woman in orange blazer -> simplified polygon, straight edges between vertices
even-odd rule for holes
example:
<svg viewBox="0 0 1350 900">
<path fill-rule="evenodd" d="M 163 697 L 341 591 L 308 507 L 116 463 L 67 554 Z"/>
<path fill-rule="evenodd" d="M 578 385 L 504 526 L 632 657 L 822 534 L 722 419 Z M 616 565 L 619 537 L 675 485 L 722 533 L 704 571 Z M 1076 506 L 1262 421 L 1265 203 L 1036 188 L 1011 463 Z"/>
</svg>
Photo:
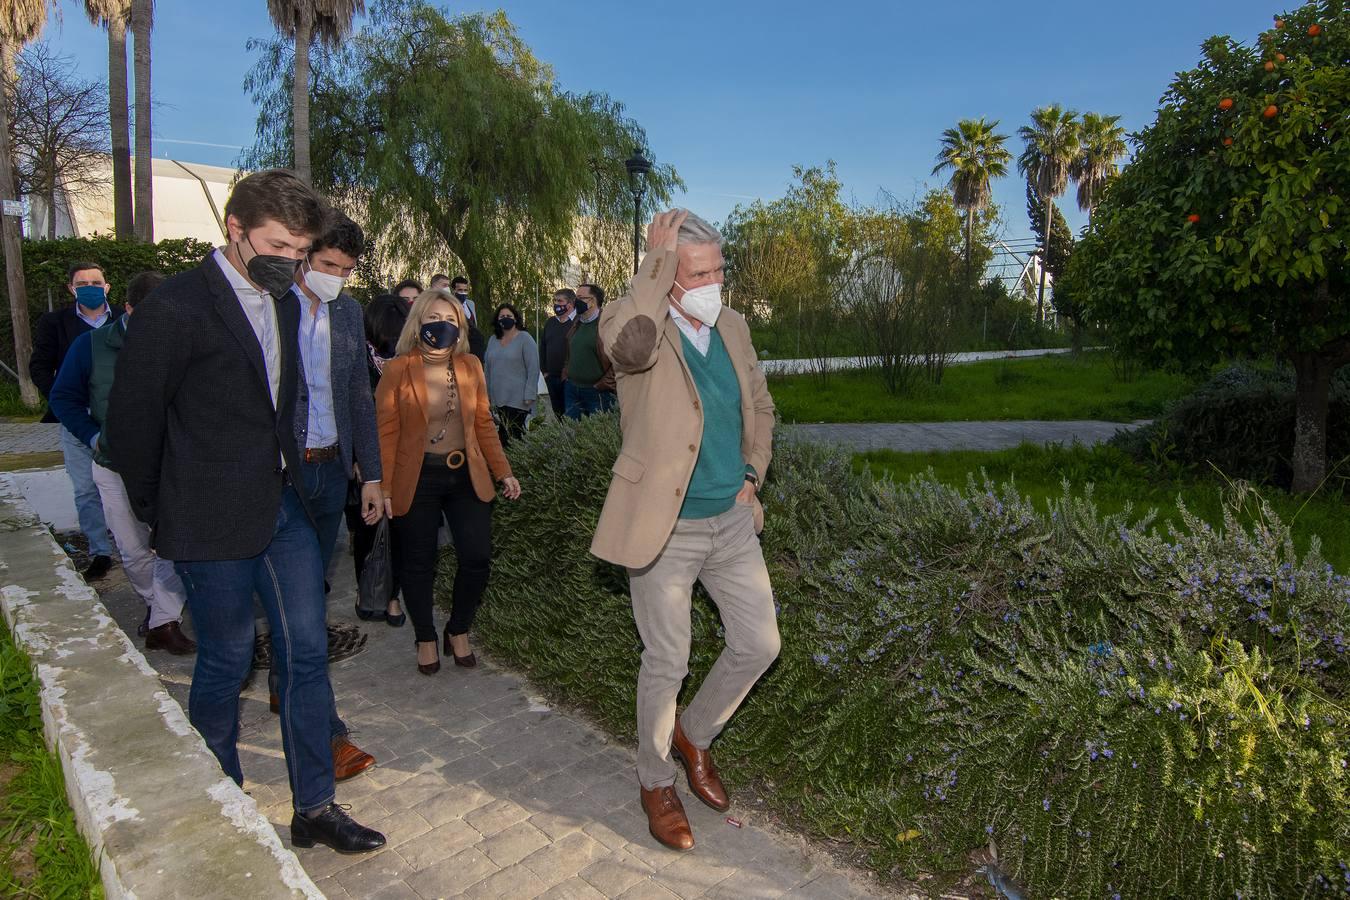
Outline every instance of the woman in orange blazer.
<svg viewBox="0 0 1350 900">
<path fill-rule="evenodd" d="M 433 614 L 433 590 L 437 558 L 437 537 L 442 518 L 449 524 L 458 560 L 451 615 L 444 631 L 444 652 L 465 668 L 476 665 L 467 634 L 489 579 L 491 555 L 491 503 L 495 496 L 494 479 L 501 483 L 505 498 L 516 500 L 522 491 L 504 455 L 492 416 L 481 362 L 469 352 L 467 320 L 463 308 L 447 290 L 427 290 L 415 299 L 397 345 L 397 356 L 385 364 L 376 395 L 386 513 L 401 549 L 401 583 L 405 605 L 414 625 L 419 673 L 430 675 L 440 670 Z"/>
</svg>

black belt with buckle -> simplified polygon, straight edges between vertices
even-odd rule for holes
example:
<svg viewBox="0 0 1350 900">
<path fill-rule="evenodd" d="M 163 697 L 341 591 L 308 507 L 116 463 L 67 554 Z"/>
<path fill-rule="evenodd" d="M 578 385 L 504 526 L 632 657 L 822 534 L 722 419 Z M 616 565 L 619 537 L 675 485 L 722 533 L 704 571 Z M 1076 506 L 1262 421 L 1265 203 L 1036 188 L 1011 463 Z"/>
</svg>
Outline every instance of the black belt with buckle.
<svg viewBox="0 0 1350 900">
<path fill-rule="evenodd" d="M 304 452 L 304 461 L 308 463 L 321 463 L 330 462 L 338 459 L 340 455 L 340 445 L 335 444 L 328 447 L 316 448 L 306 448 Z"/>
</svg>

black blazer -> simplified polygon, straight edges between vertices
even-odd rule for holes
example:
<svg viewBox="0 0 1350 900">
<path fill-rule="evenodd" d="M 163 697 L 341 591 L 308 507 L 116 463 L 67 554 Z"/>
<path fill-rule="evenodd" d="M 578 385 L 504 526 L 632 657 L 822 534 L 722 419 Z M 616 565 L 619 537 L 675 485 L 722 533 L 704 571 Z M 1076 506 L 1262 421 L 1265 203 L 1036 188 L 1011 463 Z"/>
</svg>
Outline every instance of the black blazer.
<svg viewBox="0 0 1350 900">
<path fill-rule="evenodd" d="M 75 303 L 71 303 L 63 308 L 43 313 L 39 318 L 34 329 L 33 346 L 29 364 L 29 374 L 42 396 L 47 398 L 70 346 L 76 338 L 93 328 L 77 314 Z M 109 322 L 123 315 L 123 308 L 112 305 Z M 58 420 L 49 409 L 41 421 L 52 424 Z"/>
<path fill-rule="evenodd" d="M 289 471 L 299 477 L 300 465 L 294 434 L 297 387 L 299 302 L 293 292 L 276 302 L 281 364 L 278 410 L 273 408 L 261 346 L 234 291 L 212 255 L 196 268 L 167 279 L 137 307 L 116 365 L 105 430 L 116 470 L 122 475 L 135 516 L 152 527 L 152 545 L 164 558 L 180 561 L 244 559 L 262 553 L 273 537 L 283 489 L 282 453 Z"/>
</svg>

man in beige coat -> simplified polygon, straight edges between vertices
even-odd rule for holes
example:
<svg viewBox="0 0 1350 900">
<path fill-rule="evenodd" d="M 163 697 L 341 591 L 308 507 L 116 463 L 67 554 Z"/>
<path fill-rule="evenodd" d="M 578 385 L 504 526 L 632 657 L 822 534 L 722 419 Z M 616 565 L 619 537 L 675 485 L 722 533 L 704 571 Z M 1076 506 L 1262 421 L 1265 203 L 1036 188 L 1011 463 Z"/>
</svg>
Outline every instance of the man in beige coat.
<svg viewBox="0 0 1350 900">
<path fill-rule="evenodd" d="M 642 803 L 653 837 L 670 848 L 688 851 L 695 841 L 674 784 L 676 771 L 672 754 L 682 762 L 696 797 L 719 812 L 731 805 L 707 749 L 756 682 L 776 658 L 780 647 L 772 591 L 758 536 L 764 516 L 756 494 L 771 459 L 774 409 L 744 318 L 719 302 L 724 266 L 718 230 L 692 213 L 676 210 L 658 215 L 647 230 L 649 251 L 626 296 L 605 308 L 599 330 L 617 375 L 623 443 L 591 550 L 599 558 L 628 567 L 635 620 L 644 645 L 637 690 L 638 768 Z M 718 607 L 726 632 L 726 647 L 681 717 L 676 718 L 677 698 L 687 671 L 691 637 L 691 591 L 700 580 Z"/>
</svg>

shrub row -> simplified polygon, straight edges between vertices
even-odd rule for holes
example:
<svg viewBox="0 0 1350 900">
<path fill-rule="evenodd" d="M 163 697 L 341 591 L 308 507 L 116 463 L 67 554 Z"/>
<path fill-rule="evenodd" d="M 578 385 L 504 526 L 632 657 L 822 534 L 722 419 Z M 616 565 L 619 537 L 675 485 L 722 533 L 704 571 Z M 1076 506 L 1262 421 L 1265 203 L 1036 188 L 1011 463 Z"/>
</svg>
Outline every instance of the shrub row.
<svg viewBox="0 0 1350 900">
<path fill-rule="evenodd" d="M 754 783 L 774 807 L 817 835 L 852 842 L 883 875 L 964 874 L 971 852 L 995 844 L 1000 865 L 1037 897 L 1332 896 L 1350 891 L 1350 658 L 1350 583 L 1313 552 L 1296 559 L 1286 528 L 1271 515 L 1245 531 L 1230 518 L 1217 528 L 1193 518 L 1166 534 L 1095 511 L 1089 496 L 1065 496 L 1042 513 L 1012 487 L 973 481 L 961 491 L 921 478 L 902 485 L 854 473 L 843 453 L 802 444 L 780 447 L 764 496 L 769 520 L 763 539 L 777 595 L 784 651 L 716 745 L 719 761 L 734 784 Z M 629 609 L 626 574 L 586 552 L 620 441 L 614 416 L 538 428 L 510 454 L 527 493 L 495 509 L 496 570 L 480 620 L 483 643 L 565 701 L 583 707 L 620 737 L 633 739 L 635 682 L 641 647 Z M 722 647 L 719 619 L 706 597 L 695 603 L 690 697 Z"/>
</svg>

